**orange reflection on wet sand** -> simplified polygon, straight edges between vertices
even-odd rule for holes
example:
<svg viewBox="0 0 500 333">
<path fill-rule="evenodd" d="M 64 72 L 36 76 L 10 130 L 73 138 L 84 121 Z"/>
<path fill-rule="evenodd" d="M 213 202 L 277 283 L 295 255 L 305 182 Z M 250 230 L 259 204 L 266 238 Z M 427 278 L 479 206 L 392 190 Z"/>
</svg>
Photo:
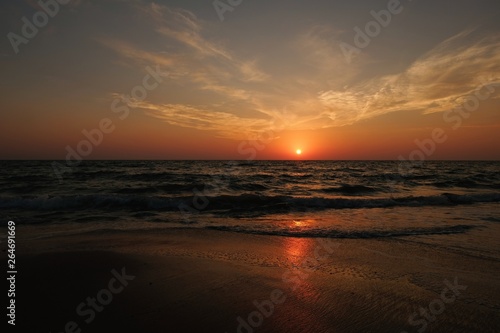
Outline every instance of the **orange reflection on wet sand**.
<svg viewBox="0 0 500 333">
<path fill-rule="evenodd" d="M 314 281 L 313 276 L 321 263 L 315 255 L 315 250 L 320 246 L 317 239 L 300 237 L 283 237 L 283 251 L 290 265 L 283 275 L 283 290 L 287 296 L 286 305 L 287 311 L 285 316 L 277 318 L 275 324 L 279 327 L 291 331 L 295 330 L 298 326 L 303 327 L 306 332 L 308 328 L 316 328 L 320 327 L 326 331 L 328 325 L 322 321 L 314 310 L 314 305 L 321 299 L 321 291 Z M 298 227 L 313 220 L 292 221 L 293 225 Z"/>
<path fill-rule="evenodd" d="M 289 262 L 291 262 L 293 266 L 299 266 L 304 258 L 308 255 L 309 252 L 312 252 L 313 245 L 314 245 L 312 240 L 307 238 L 291 237 L 286 237 L 284 243 L 284 248 L 286 256 Z"/>
</svg>

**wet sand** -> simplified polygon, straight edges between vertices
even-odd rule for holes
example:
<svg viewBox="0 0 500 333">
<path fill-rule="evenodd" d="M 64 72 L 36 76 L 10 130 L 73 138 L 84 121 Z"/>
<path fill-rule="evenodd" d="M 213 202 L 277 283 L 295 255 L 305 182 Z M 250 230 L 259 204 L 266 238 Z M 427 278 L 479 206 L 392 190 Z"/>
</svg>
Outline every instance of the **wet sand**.
<svg viewBox="0 0 500 333">
<path fill-rule="evenodd" d="M 335 332 L 496 332 L 500 324 L 500 289 L 498 281 L 500 262 L 497 256 L 488 256 L 439 245 L 439 237 L 446 237 L 448 243 L 464 235 L 441 235 L 423 243 L 419 237 L 375 239 L 318 239 L 265 236 L 203 230 L 103 230 L 72 234 L 57 231 L 59 226 L 54 225 L 40 233 L 36 226 L 18 226 L 17 330 L 43 332 L 113 332 Z"/>
</svg>

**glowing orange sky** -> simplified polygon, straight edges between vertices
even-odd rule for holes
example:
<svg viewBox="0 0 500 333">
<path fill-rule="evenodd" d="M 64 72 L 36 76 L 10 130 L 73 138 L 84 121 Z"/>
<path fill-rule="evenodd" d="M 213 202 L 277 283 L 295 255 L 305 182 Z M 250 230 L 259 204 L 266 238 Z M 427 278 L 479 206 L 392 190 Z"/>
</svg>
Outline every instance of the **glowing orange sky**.
<svg viewBox="0 0 500 333">
<path fill-rule="evenodd" d="M 482 5 L 458 3 L 441 4 L 418 2 L 404 5 L 387 26 L 348 61 L 340 45 L 355 45 L 355 27 L 362 27 L 375 18 L 369 12 L 385 10 L 387 1 L 319 1 L 313 5 L 286 1 L 246 3 L 225 14 L 226 18 L 221 22 L 211 3 L 191 3 L 172 1 L 121 3 L 106 1 L 79 1 L 65 7 L 27 44 L 20 44 L 16 55 L 8 38 L 2 40 L 0 56 L 2 96 L 1 101 L 0 159 L 65 159 L 69 149 L 77 150 L 82 140 L 88 140 L 82 132 L 97 130 L 102 119 L 109 119 L 113 131 L 103 135 L 101 142 L 93 145 L 86 159 L 390 159 L 407 158 L 417 150 L 426 151 L 417 143 L 433 141 L 433 130 L 442 130 L 445 140 L 436 143 L 425 159 L 500 159 L 500 25 L 493 14 L 500 11 L 498 1 L 485 1 Z M 40 8 L 28 1 L 0 5 L 4 34 L 22 31 L 22 16 L 30 17 Z M 143 100 L 129 96 L 142 92 L 147 94 Z"/>
</svg>

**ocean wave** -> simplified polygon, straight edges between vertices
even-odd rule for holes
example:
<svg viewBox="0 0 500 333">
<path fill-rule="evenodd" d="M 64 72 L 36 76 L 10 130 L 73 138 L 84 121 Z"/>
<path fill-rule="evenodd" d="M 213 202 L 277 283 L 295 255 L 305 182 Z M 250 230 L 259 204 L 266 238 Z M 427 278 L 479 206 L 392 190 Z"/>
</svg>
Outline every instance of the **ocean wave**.
<svg viewBox="0 0 500 333">
<path fill-rule="evenodd" d="M 500 202 L 500 193 L 462 194 L 444 193 L 440 195 L 426 196 L 412 196 L 392 198 L 387 197 L 373 198 L 336 198 L 314 197 L 271 196 L 252 194 L 208 196 L 204 197 L 188 196 L 176 196 L 172 197 L 143 195 L 110 194 L 77 195 L 55 196 L 10 197 L 0 197 L 0 209 L 45 210 L 69 210 L 104 209 L 141 211 L 169 210 L 173 211 L 178 210 L 180 205 L 193 207 L 193 202 L 197 202 L 200 211 L 218 211 L 222 213 L 251 213 L 262 214 L 314 210 L 371 208 L 408 207 L 464 205 L 478 203 Z"/>
<path fill-rule="evenodd" d="M 500 184 L 495 183 L 487 182 L 489 183 L 481 182 L 467 179 L 465 180 L 452 180 L 440 181 L 432 182 L 431 185 L 440 188 L 456 188 L 477 189 L 498 189 Z"/>
<path fill-rule="evenodd" d="M 418 228 L 395 230 L 382 230 L 374 231 L 372 230 L 352 231 L 329 229 L 296 230 L 282 229 L 276 229 L 270 230 L 253 228 L 246 226 L 206 226 L 205 229 L 229 232 L 252 234 L 275 236 L 297 237 L 318 238 L 335 238 L 358 239 L 383 238 L 396 237 L 427 235 L 457 234 L 466 232 L 476 227 L 467 225 L 456 225 L 452 226 L 437 227 L 425 228 Z"/>
<path fill-rule="evenodd" d="M 361 185 L 352 185 L 342 184 L 341 186 L 335 187 L 324 188 L 319 191 L 321 191 L 327 193 L 339 193 L 347 195 L 365 194 L 370 193 L 374 193 L 379 192 L 379 190 L 372 187 Z"/>
</svg>

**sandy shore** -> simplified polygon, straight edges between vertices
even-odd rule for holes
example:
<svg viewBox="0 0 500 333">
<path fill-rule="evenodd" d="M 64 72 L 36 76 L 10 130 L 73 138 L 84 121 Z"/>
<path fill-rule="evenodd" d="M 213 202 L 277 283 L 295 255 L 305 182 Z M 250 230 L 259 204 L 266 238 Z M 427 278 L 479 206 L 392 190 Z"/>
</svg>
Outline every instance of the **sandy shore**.
<svg viewBox="0 0 500 333">
<path fill-rule="evenodd" d="M 418 237 L 376 240 L 354 239 L 333 240 L 249 235 L 203 230 L 96 231 L 70 235 L 54 232 L 37 237 L 37 226 L 19 226 L 18 233 L 17 329 L 29 332 L 101 332 L 315 332 L 496 332 L 500 325 L 500 289 L 498 281 L 500 266 L 498 258 L 451 250 L 447 247 L 420 242 Z"/>
</svg>

